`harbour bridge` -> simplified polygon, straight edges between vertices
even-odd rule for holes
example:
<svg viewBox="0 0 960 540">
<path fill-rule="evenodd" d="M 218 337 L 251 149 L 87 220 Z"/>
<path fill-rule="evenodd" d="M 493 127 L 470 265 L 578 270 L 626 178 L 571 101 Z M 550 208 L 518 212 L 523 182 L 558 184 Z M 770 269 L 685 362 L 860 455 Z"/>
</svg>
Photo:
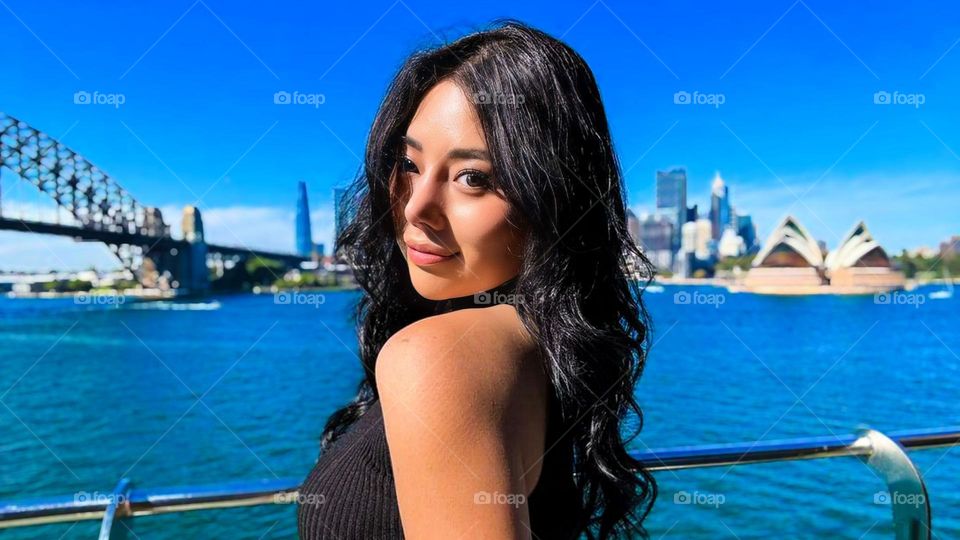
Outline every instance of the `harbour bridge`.
<svg viewBox="0 0 960 540">
<path fill-rule="evenodd" d="M 177 294 L 204 294 L 210 287 L 208 263 L 219 264 L 229 261 L 235 264 L 253 258 L 271 260 L 293 268 L 308 259 L 300 255 L 268 252 L 206 243 L 199 209 L 189 205 L 183 211 L 183 239 L 174 239 L 159 208 L 144 205 L 101 169 L 51 136 L 11 116 L 0 112 L 0 175 L 6 170 L 34 186 L 72 216 L 71 224 L 60 223 L 59 212 L 54 222 L 3 217 L 0 204 L 0 229 L 70 237 L 78 241 L 103 242 L 143 286 Z"/>
</svg>

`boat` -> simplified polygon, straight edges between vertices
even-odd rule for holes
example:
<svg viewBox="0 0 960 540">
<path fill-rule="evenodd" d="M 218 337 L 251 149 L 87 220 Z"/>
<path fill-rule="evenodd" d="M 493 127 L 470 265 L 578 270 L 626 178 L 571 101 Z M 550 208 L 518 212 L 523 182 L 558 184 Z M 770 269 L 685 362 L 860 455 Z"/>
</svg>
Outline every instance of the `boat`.
<svg viewBox="0 0 960 540">
<path fill-rule="evenodd" d="M 928 297 L 931 299 L 947 299 L 952 298 L 954 288 L 953 281 L 945 265 L 944 268 L 944 281 L 946 285 L 946 288 L 928 293 Z"/>
</svg>

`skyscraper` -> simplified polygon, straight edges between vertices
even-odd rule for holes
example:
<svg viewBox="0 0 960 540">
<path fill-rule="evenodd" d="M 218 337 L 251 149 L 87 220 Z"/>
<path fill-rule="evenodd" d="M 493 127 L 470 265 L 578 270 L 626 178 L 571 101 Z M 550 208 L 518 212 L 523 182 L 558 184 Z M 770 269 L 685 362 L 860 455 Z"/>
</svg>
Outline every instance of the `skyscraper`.
<svg viewBox="0 0 960 540">
<path fill-rule="evenodd" d="M 687 208 L 686 217 L 685 222 L 696 221 L 699 217 L 698 205 L 694 204 L 693 206 Z"/>
<path fill-rule="evenodd" d="M 671 218 L 660 215 L 642 214 L 639 219 L 639 245 L 646 256 L 657 268 L 669 270 L 673 268 L 674 260 L 674 252 L 671 248 L 674 227 Z"/>
<path fill-rule="evenodd" d="M 310 257 L 313 250 L 313 246 L 308 199 L 305 181 L 298 182 L 298 197 L 297 201 L 295 222 L 296 250 L 297 254 L 304 257 Z"/>
<path fill-rule="evenodd" d="M 743 238 L 745 244 L 745 248 L 748 253 L 757 250 L 757 237 L 756 228 L 749 214 L 744 214 L 742 215 L 737 215 L 737 232 L 739 236 Z"/>
<path fill-rule="evenodd" d="M 725 228 L 732 225 L 731 220 L 729 193 L 728 188 L 721 177 L 719 172 L 717 172 L 713 181 L 712 185 L 710 217 L 712 236 L 713 240 L 719 240 L 721 237 Z"/>
<path fill-rule="evenodd" d="M 671 250 L 678 251 L 681 241 L 681 228 L 687 217 L 687 180 L 685 168 L 675 168 L 668 171 L 656 171 L 656 207 L 658 212 L 669 217 L 674 225 Z"/>
</svg>

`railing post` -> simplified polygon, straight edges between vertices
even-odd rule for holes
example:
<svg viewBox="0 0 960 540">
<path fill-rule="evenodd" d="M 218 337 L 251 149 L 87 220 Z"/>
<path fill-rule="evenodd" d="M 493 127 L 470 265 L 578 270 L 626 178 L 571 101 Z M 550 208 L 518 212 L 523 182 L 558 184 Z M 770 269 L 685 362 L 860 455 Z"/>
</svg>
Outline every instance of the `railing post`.
<svg viewBox="0 0 960 540">
<path fill-rule="evenodd" d="M 892 507 L 895 536 L 896 540 L 930 540 L 932 534 L 931 523 L 931 513 L 928 495 L 920 473 L 899 444 L 876 430 L 868 429 L 859 431 L 860 439 L 854 444 L 870 446 L 871 452 L 867 455 L 857 456 L 873 470 L 881 475 L 887 485 L 889 501 Z M 882 493 L 878 493 L 875 497 L 875 502 L 881 503 L 883 498 Z"/>
<path fill-rule="evenodd" d="M 104 513 L 99 536 L 99 540 L 111 540 L 111 533 L 114 522 L 119 510 L 119 516 L 122 517 L 128 514 L 130 484 L 130 480 L 126 478 L 122 478 L 118 483 L 111 495 Z"/>
</svg>

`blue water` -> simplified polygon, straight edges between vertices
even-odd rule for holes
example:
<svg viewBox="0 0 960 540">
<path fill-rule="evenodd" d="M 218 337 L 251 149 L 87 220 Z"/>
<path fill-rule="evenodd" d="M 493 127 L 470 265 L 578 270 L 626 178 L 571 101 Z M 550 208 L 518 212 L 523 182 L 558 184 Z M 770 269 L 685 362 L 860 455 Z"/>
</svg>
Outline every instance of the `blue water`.
<svg viewBox="0 0 960 540">
<path fill-rule="evenodd" d="M 276 305 L 272 296 L 223 296 L 198 306 L 165 305 L 78 306 L 71 300 L 0 300 L 0 499 L 110 491 L 120 476 L 130 477 L 138 487 L 192 485 L 232 480 L 306 476 L 317 455 L 317 439 L 329 412 L 352 396 L 360 376 L 350 311 L 356 293 L 325 293 L 324 302 Z M 873 298 L 826 297 L 782 298 L 727 293 L 721 289 L 667 287 L 665 292 L 645 296 L 655 321 L 653 351 L 637 393 L 647 420 L 637 448 L 775 439 L 811 435 L 848 434 L 863 424 L 884 431 L 960 424 L 960 330 L 957 299 L 908 303 L 876 304 Z M 654 538 L 891 538 L 891 507 L 873 502 L 885 485 L 856 458 L 848 458 L 656 473 L 662 493 L 646 525 Z M 254 507 L 136 518 L 124 521 L 139 538 L 296 538 L 295 508 L 291 505 Z M 938 449 L 910 453 L 928 483 L 937 538 L 960 538 L 960 452 Z M 0 538 L 92 538 L 100 527 L 96 521 L 0 531 Z M 684 492 L 699 503 L 679 504 Z"/>
</svg>

